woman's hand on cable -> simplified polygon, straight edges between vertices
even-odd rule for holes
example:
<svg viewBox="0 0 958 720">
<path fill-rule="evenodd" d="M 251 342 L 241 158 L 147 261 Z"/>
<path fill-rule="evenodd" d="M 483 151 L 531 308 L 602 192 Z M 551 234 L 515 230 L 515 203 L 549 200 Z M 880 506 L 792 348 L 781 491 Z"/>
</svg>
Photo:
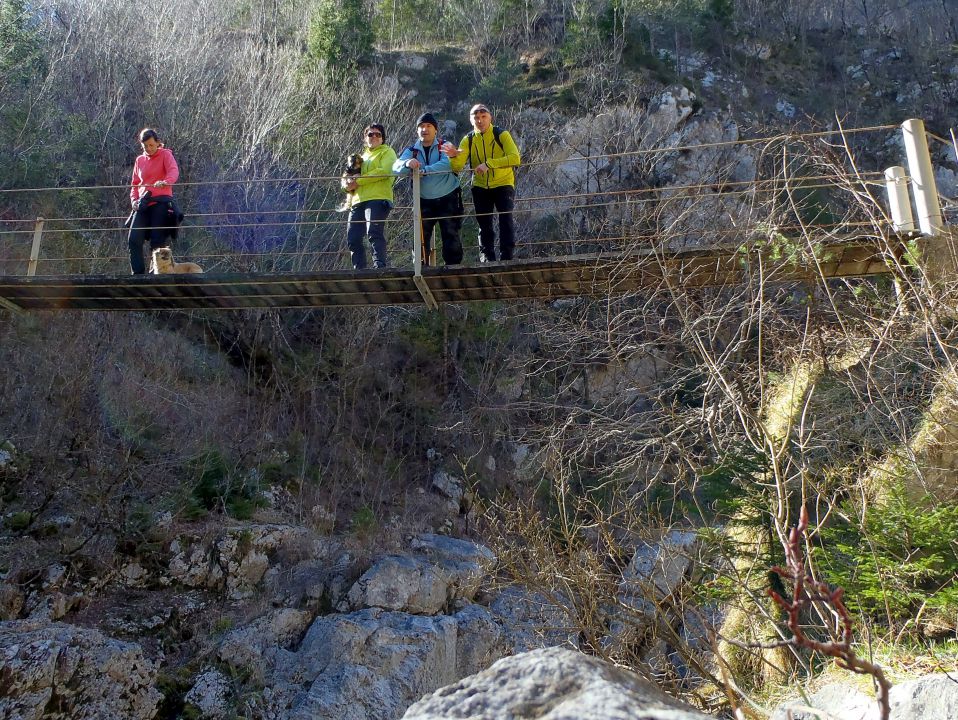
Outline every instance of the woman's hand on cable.
<svg viewBox="0 0 958 720">
<path fill-rule="evenodd" d="M 166 187 L 170 184 L 164 180 L 157 180 L 153 185 L 153 187 L 159 188 L 164 187 Z"/>
</svg>

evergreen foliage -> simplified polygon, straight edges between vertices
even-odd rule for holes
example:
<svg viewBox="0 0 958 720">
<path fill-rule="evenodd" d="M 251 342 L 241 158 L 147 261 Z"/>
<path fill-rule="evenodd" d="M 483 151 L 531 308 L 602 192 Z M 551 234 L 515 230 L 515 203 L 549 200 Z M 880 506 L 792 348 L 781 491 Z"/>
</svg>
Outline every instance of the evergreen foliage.
<svg viewBox="0 0 958 720">
<path fill-rule="evenodd" d="M 191 467 L 191 473 L 195 479 L 192 490 L 190 513 L 199 517 L 206 512 L 221 509 L 237 519 L 249 519 L 255 510 L 265 504 L 257 482 L 248 478 L 240 477 L 237 468 L 231 467 L 221 453 L 214 449 L 203 454 Z"/>
<path fill-rule="evenodd" d="M 362 0 L 319 0 L 311 17 L 307 39 L 307 54 L 313 60 L 323 63 L 329 72 L 348 72 L 368 62 L 373 50 L 375 36 L 369 17 Z"/>
<path fill-rule="evenodd" d="M 958 506 L 954 504 L 938 504 L 927 497 L 918 502 L 908 496 L 899 484 L 885 500 L 865 508 L 861 524 L 846 520 L 822 531 L 823 544 L 814 554 L 829 583 L 846 588 L 845 598 L 849 607 L 879 621 L 885 620 L 892 625 L 908 619 L 921 609 L 941 611 L 953 615 L 958 607 Z M 845 517 L 854 517 L 852 509 L 847 507 Z"/>
</svg>

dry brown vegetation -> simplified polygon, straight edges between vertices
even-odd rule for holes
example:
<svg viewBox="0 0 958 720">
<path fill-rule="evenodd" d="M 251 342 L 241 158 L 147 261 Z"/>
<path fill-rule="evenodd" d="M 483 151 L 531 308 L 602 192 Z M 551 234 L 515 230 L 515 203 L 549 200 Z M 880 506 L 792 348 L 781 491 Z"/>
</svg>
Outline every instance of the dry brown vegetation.
<svg viewBox="0 0 958 720">
<path fill-rule="evenodd" d="M 621 187 L 649 193 L 637 201 L 527 210 L 521 242 L 554 252 L 613 246 L 624 252 L 734 241 L 815 267 L 827 227 L 851 223 L 885 255 L 897 278 L 859 279 L 772 283 L 765 267 L 751 266 L 745 283 L 693 290 L 673 281 L 647 291 L 524 306 L 501 304 L 450 307 L 435 315 L 419 309 L 0 316 L 0 439 L 14 442 L 18 469 L 3 476 L 4 578 L 31 588 L 51 561 L 65 562 L 78 577 L 108 576 L 122 555 L 152 552 L 165 541 L 143 528 L 158 514 L 171 513 L 175 527 L 233 517 L 272 517 L 258 504 L 262 489 L 284 488 L 283 517 L 325 532 L 360 532 L 377 540 L 435 526 L 443 519 L 425 490 L 434 469 L 426 454 L 431 448 L 476 489 L 485 515 L 480 531 L 504 560 L 503 582 L 530 584 L 571 609 L 581 648 L 642 670 L 677 693 L 696 693 L 702 705 L 729 703 L 747 713 L 757 687 L 811 666 L 803 648 L 783 645 L 784 617 L 765 595 L 800 507 L 809 511 L 810 573 L 820 578 L 840 543 L 827 530 L 850 527 L 865 546 L 876 538 L 866 521 L 898 482 L 919 503 L 943 506 L 954 500 L 952 437 L 955 339 L 952 286 L 932 283 L 895 251 L 874 185 L 853 167 L 869 143 L 835 134 L 821 141 L 790 137 L 742 152 L 717 150 L 623 157 L 566 194 Z M 302 59 L 309 6 L 289 3 L 234 5 L 178 2 L 132 9 L 116 3 L 56 2 L 36 19 L 48 63 L 22 94 L 4 64 L 3 98 L 26 97 L 37 114 L 5 125 L 2 166 L 20 187 L 41 183 L 121 185 L 127 180 L 133 130 L 156 117 L 197 187 L 183 186 L 182 199 L 194 212 L 318 212 L 339 200 L 332 182 L 253 183 L 251 179 L 324 176 L 368 119 L 386 117 L 403 128 L 422 110 L 388 68 L 369 68 L 343 84 Z M 582 156 L 649 148 L 665 140 L 646 115 L 655 80 L 594 72 L 584 79 L 565 66 L 556 76 L 591 113 L 603 137 L 574 147 Z M 188 235 L 193 251 L 230 250 L 219 268 L 281 269 L 341 266 L 342 225 L 293 226 L 276 235 L 222 227 Z M 803 46 L 825 16 L 851 7 L 808 3 L 739 3 L 724 48 L 734 57 L 732 32 Z M 567 30 L 566 21 L 587 8 L 531 4 L 511 35 L 485 15 L 491 5 L 456 6 L 475 46 L 520 50 Z M 623 599 L 621 576 L 641 540 L 655 544 L 672 529 L 697 536 L 681 552 L 680 582 L 640 584 Z M 63 213 L 122 215 L 125 193 L 2 196 L 3 221 Z M 502 111 L 503 124 L 523 129 L 529 159 L 547 159 L 568 120 L 552 107 L 531 110 L 516 105 Z M 941 606 L 907 607 L 908 617 L 858 607 L 858 627 L 884 636 L 938 625 L 955 634 Z M 81 271 L 102 270 L 122 242 L 111 225 L 108 234 L 84 228 L 63 234 L 63 247 L 96 259 Z M 825 640 L 840 629 L 820 606 L 807 615 L 810 636 Z M 746 158 L 764 183 L 761 192 L 728 190 Z M 527 185 L 559 192 L 549 165 L 529 168 Z M 855 3 L 874 29 L 890 18 L 889 4 Z M 951 589 L 950 571 L 934 567 L 919 589 Z M 701 41 L 675 29 L 670 46 L 690 52 Z M 694 170 L 702 186 L 691 192 L 669 186 Z M 156 44 L 130 44 L 142 27 L 154 28 Z M 514 450 L 526 443 L 535 459 L 515 468 Z M 615 622 L 633 628 L 616 642 L 606 641 Z M 811 190 L 802 179 L 827 176 L 829 189 Z M 58 141 L 77 149 L 78 161 L 52 149 Z M 954 42 L 954 25 L 927 26 Z M 492 63 L 477 71 L 477 82 L 496 75 Z M 427 38 L 392 36 L 394 47 Z M 6 243 L 0 258 L 25 256 Z M 920 2 L 915 21 L 937 6 Z M 66 532 L 55 520 L 65 514 L 74 520 Z M 456 531 L 475 530 L 460 517 Z"/>
</svg>

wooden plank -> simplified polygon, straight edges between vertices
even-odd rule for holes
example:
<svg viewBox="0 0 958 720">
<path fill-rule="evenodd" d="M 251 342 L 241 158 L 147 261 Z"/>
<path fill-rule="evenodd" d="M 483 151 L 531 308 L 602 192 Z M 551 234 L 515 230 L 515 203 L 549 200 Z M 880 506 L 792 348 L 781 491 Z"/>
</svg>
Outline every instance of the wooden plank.
<svg viewBox="0 0 958 720">
<path fill-rule="evenodd" d="M 485 300 L 553 299 L 575 295 L 599 296 L 654 288 L 669 283 L 680 288 L 722 286 L 745 282 L 761 270 L 764 280 L 774 282 L 814 279 L 820 271 L 824 276 L 858 276 L 891 272 L 876 244 L 870 242 L 827 247 L 818 268 L 791 265 L 767 252 L 741 253 L 736 246 L 708 249 L 698 248 L 667 252 L 655 247 L 624 256 L 596 255 L 482 264 L 477 267 L 423 268 L 423 280 L 439 302 L 471 302 Z M 62 278 L 38 277 L 0 277 L 0 303 L 29 310 L 92 309 L 106 310 L 295 308 L 337 306 L 421 304 L 422 298 L 408 269 L 251 275 L 247 274 L 122 277 L 91 276 Z"/>
</svg>

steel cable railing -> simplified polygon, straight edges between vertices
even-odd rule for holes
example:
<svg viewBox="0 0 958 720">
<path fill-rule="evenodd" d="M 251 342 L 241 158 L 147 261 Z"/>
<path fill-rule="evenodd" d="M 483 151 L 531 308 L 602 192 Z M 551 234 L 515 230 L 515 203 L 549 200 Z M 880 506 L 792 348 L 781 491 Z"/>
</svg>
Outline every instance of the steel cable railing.
<svg viewBox="0 0 958 720">
<path fill-rule="evenodd" d="M 550 239 L 534 239 L 526 229 L 520 243 L 527 248 L 597 247 L 654 242 L 666 237 L 683 242 L 696 233 L 702 238 L 745 237 L 749 234 L 737 221 L 760 208 L 782 210 L 785 185 L 783 177 L 731 180 L 716 168 L 714 181 L 610 190 L 529 195 L 515 197 L 516 214 L 535 223 L 566 213 L 580 226 Z M 275 270 L 315 268 L 325 259 L 331 266 L 346 256 L 345 248 L 334 248 L 329 229 L 346 224 L 342 216 L 336 217 L 333 208 L 296 208 L 281 210 L 246 210 L 191 213 L 181 230 L 200 235 L 200 240 L 187 243 L 190 257 L 218 266 L 258 270 L 263 262 Z M 36 221 L 20 219 L 0 220 L 0 228 L 19 225 L 21 229 L 0 229 L 6 251 L 0 253 L 0 275 L 8 267 L 28 263 L 54 268 L 59 263 L 87 272 L 111 270 L 121 272 L 125 254 L 110 253 L 100 235 L 122 232 L 123 216 L 52 217 L 31 227 Z M 809 133 L 782 134 L 768 137 L 638 150 L 526 162 L 523 171 L 570 162 L 576 163 L 632 157 L 830 137 L 892 129 L 897 125 L 878 126 Z M 830 174 L 809 172 L 789 179 L 789 191 L 810 194 L 855 183 L 880 186 L 882 173 Z M 339 183 L 341 177 L 320 175 L 289 178 L 261 178 L 177 183 L 177 187 L 278 183 Z M 387 234 L 395 246 L 416 229 L 414 205 L 397 205 L 387 221 Z M 40 235 L 61 239 L 60 255 L 48 253 L 43 257 L 33 252 L 28 260 L 23 249 Z M 129 190 L 128 184 L 61 188 L 0 189 L 0 194 L 65 190 Z M 696 204 L 703 210 L 717 209 L 725 214 L 702 227 L 688 220 Z M 216 234 L 284 230 L 272 237 L 254 234 L 231 243 L 215 242 Z M 473 203 L 465 202 L 466 213 L 435 218 L 476 218 Z M 808 226 L 800 224 L 779 224 L 779 231 L 800 231 Z M 620 232 L 628 222 L 636 229 L 632 234 Z M 841 228 L 859 227 L 854 222 L 843 222 Z M 394 248 L 393 257 L 402 258 L 403 250 Z M 826 224 L 815 224 L 820 232 L 827 233 Z M 655 232 L 642 232 L 644 226 L 654 226 Z"/>
</svg>

